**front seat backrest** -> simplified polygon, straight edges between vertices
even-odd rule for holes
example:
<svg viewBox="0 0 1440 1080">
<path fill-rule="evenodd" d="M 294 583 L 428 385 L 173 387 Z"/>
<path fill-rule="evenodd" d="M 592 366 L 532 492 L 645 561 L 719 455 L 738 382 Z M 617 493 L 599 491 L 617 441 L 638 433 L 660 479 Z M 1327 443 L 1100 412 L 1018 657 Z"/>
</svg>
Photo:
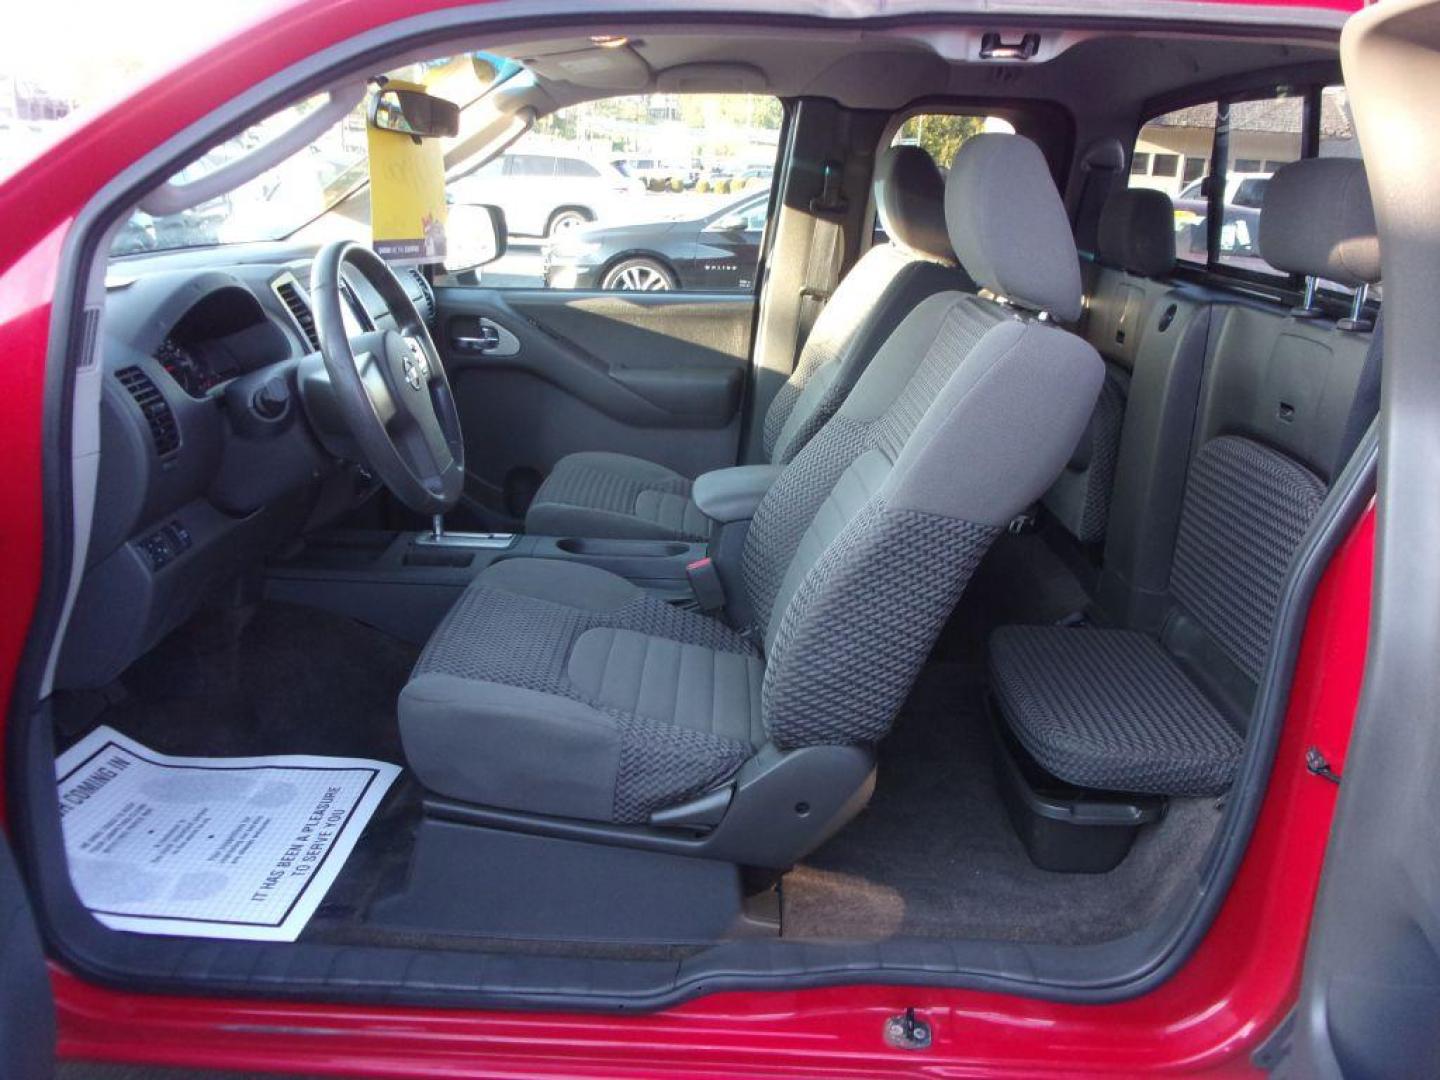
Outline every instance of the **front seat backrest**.
<svg viewBox="0 0 1440 1080">
<path fill-rule="evenodd" d="M 946 217 L 952 243 L 971 275 L 994 299 L 955 292 L 928 297 L 889 336 L 838 412 L 788 466 L 757 510 L 744 555 L 747 589 L 768 654 L 762 694 L 764 721 L 771 740 L 783 749 L 819 744 L 869 743 L 883 737 L 941 627 L 993 537 L 1054 480 L 1085 427 L 1103 378 L 1103 364 L 1088 343 L 1050 323 L 1046 314 L 1073 320 L 1081 309 L 1080 276 L 1074 238 L 1039 148 L 1020 136 L 984 134 L 967 141 L 957 154 L 946 185 Z"/>
<path fill-rule="evenodd" d="M 877 159 L 874 182 L 876 212 L 890 242 L 872 246 L 844 276 L 814 323 L 791 375 L 778 390 L 764 417 L 763 448 L 767 459 L 776 464 L 787 464 L 835 412 L 883 341 L 923 298 L 943 290 L 968 288 L 970 282 L 958 268 L 945 225 L 943 198 L 945 181 L 929 153 L 915 146 L 889 148 Z"/>
</svg>

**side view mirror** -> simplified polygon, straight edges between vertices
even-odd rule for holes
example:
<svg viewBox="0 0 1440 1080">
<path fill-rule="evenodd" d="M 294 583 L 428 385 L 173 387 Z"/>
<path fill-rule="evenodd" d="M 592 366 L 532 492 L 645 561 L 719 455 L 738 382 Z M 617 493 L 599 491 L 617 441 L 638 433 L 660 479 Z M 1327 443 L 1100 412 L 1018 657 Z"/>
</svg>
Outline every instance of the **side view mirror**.
<svg viewBox="0 0 1440 1080">
<path fill-rule="evenodd" d="M 412 136 L 418 141 L 423 138 L 454 137 L 459 130 L 459 107 L 452 102 L 415 90 L 392 87 L 383 87 L 371 96 L 368 119 L 370 124 L 378 129 Z"/>
<path fill-rule="evenodd" d="M 740 214 L 731 214 L 718 219 L 709 226 L 706 231 L 725 233 L 743 232 L 746 228 L 746 218 Z"/>
<path fill-rule="evenodd" d="M 508 232 L 503 211 L 495 205 L 461 203 L 449 206 L 446 227 L 446 247 L 445 268 L 448 273 L 457 274 L 495 262 L 505 254 L 508 246 Z"/>
</svg>

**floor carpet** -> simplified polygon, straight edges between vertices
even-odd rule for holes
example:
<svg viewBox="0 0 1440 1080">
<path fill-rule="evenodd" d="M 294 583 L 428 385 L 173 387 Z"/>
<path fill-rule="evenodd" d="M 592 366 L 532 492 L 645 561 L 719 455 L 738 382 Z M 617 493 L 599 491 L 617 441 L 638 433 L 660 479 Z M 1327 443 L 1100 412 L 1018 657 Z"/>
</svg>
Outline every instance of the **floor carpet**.
<svg viewBox="0 0 1440 1080">
<path fill-rule="evenodd" d="M 1090 944 L 1121 937 L 1152 919 L 1203 859 L 1220 816 L 1214 800 L 1172 800 L 1164 821 L 1144 831 L 1121 866 L 1106 874 L 1061 874 L 1040 870 L 1031 863 L 1006 814 L 995 779 L 993 737 L 984 702 L 984 642 L 991 628 L 1005 623 L 1051 623 L 1082 609 L 1088 598 L 1062 560 L 1036 535 L 1003 538 L 986 560 L 937 645 L 890 736 L 880 745 L 877 789 L 871 803 L 853 822 L 783 879 L 783 935 L 803 939 L 877 939 L 905 936 Z"/>
</svg>

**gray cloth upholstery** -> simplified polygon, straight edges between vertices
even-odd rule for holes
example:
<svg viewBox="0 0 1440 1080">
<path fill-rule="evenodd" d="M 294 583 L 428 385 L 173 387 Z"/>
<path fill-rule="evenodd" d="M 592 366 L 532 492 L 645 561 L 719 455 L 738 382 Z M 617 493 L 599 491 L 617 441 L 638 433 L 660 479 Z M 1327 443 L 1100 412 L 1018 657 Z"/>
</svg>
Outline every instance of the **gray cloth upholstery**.
<svg viewBox="0 0 1440 1080">
<path fill-rule="evenodd" d="M 1100 543 L 1105 534 L 1119 451 L 1129 380 L 1128 374 L 1116 365 L 1107 365 L 1107 375 L 1090 420 L 1066 467 L 1042 499 L 1043 504 L 1063 527 L 1083 544 Z"/>
<path fill-rule="evenodd" d="M 706 540 L 712 525 L 691 499 L 692 481 L 662 466 L 631 456 L 606 452 L 584 452 L 563 457 L 541 486 L 526 515 L 526 529 L 532 534 L 553 536 Z"/>
<path fill-rule="evenodd" d="M 1032 141 L 1017 135 L 986 133 L 969 138 L 956 153 L 946 184 L 945 203 L 952 244 L 962 266 L 977 284 L 1018 306 L 1046 312 L 1065 322 L 1077 320 L 1082 310 L 1082 289 L 1078 258 L 1069 222 L 1044 156 Z"/>
<path fill-rule="evenodd" d="M 887 149 L 876 161 L 874 188 L 877 217 L 890 242 L 917 254 L 941 261 L 953 262 L 955 257 L 946 225 L 943 201 L 945 179 L 930 154 L 919 146 L 901 146 Z"/>
<path fill-rule="evenodd" d="M 814 323 L 792 373 L 773 398 L 763 420 L 763 449 L 771 464 L 789 463 L 835 412 L 882 343 L 918 302 L 938 292 L 970 286 L 969 280 L 956 265 L 943 224 L 943 183 L 928 153 L 907 146 L 885 152 L 877 165 L 877 199 L 897 242 L 872 246 L 842 279 Z M 634 457 L 607 453 L 578 453 L 561 459 L 541 486 L 526 515 L 525 529 L 530 534 L 606 538 L 706 539 L 712 525 L 691 498 L 691 481 L 668 469 Z"/>
<path fill-rule="evenodd" d="M 477 577 L 431 638 L 400 698 L 400 719 L 408 762 L 429 789 L 444 795 L 524 810 L 623 822 L 643 822 L 653 809 L 697 793 L 732 774 L 763 740 L 759 698 L 764 666 L 753 646 L 718 621 L 668 605 L 613 574 L 580 564 L 518 559 L 499 562 Z"/>
<path fill-rule="evenodd" d="M 927 300 L 897 330 L 830 424 L 806 448 L 769 491 L 752 524 L 743 560 L 747 591 L 769 659 L 765 689 L 766 723 L 772 740 L 783 746 L 830 740 L 871 741 L 883 735 L 944 619 L 994 536 L 1049 485 L 1079 436 L 1104 374 L 1095 352 L 1079 338 L 1042 323 L 1013 319 L 997 303 L 947 293 Z M 1029 414 L 1047 418 L 1043 431 L 1016 420 Z"/>
<path fill-rule="evenodd" d="M 1171 593 L 1249 677 L 1258 680 L 1267 659 L 1280 595 L 1290 562 L 1326 493 L 1323 481 L 1291 459 L 1252 440 L 1236 436 L 1221 436 L 1206 443 L 1196 456 L 1188 475 L 1171 580 Z"/>
<path fill-rule="evenodd" d="M 1243 745 L 1242 737 L 1153 638 L 1134 631 L 1051 627 L 1006 627 L 996 631 L 990 639 L 990 686 L 1019 743 L 1049 772 L 1070 783 L 1094 789 L 1170 795 L 1214 795 L 1226 790 L 1233 778 Z"/>
<path fill-rule="evenodd" d="M 1173 270 L 1175 262 L 1175 224 L 1173 203 L 1165 192 L 1149 189 L 1130 188 L 1119 190 L 1110 195 L 1102 209 L 1098 223 L 1097 256 L 1102 263 L 1144 277 L 1163 277 Z"/>
<path fill-rule="evenodd" d="M 783 465 L 751 465 L 715 470 L 702 474 L 695 482 L 692 495 L 696 505 L 710 520 L 722 524 L 751 519 L 759 503 L 783 470 Z"/>
<path fill-rule="evenodd" d="M 1278 270 L 1324 278 L 1350 287 L 1378 282 L 1381 274 L 1380 251 L 1376 224 L 1365 167 L 1358 158 L 1311 158 L 1284 165 L 1266 183 L 1259 223 L 1258 240 L 1261 256 Z"/>
<path fill-rule="evenodd" d="M 1102 789 L 1174 795 L 1208 795 L 1224 790 L 1232 780 L 1243 744 L 1239 726 L 1229 721 L 1160 642 L 1144 634 L 1113 630 L 1007 627 L 992 634 L 990 652 L 992 686 L 1003 715 L 1028 752 L 1053 774 L 1071 783 Z M 1170 588 L 1176 602 L 1248 680 L 1258 681 L 1267 662 L 1281 592 L 1291 561 L 1325 494 L 1325 484 L 1297 462 L 1250 439 L 1227 434 L 1207 441 L 1196 455 L 1187 479 Z"/>
<path fill-rule="evenodd" d="M 1096 352 L 1079 337 L 993 300 L 951 291 L 924 299 L 890 334 L 834 416 L 785 467 L 756 510 L 743 557 L 746 600 L 760 620 L 753 633 L 738 634 L 715 619 L 665 605 L 609 573 L 570 563 L 515 559 L 482 572 L 433 636 L 401 698 L 401 726 L 410 763 L 425 786 L 456 798 L 543 813 L 632 823 L 722 783 L 766 740 L 782 750 L 821 745 L 869 745 L 884 736 L 942 626 L 994 535 L 1048 487 L 1070 454 L 1094 407 L 1105 370 Z"/>
</svg>

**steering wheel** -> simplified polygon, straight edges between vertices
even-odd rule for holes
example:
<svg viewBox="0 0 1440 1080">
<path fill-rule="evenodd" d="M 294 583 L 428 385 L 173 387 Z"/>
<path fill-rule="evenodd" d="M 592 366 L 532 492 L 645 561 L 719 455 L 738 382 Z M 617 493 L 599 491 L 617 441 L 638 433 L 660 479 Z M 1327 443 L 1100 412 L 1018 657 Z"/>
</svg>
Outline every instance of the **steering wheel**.
<svg viewBox="0 0 1440 1080">
<path fill-rule="evenodd" d="M 427 328 L 409 296 L 386 262 L 368 248 L 347 240 L 326 245 L 313 260 L 310 293 L 323 360 L 338 409 L 368 463 L 386 485 L 407 507 L 429 516 L 451 510 L 460 497 L 464 479 L 464 447 L 458 412 L 445 370 Z M 348 335 L 342 315 L 342 269 L 347 268 L 363 277 L 385 302 L 395 328 Z"/>
</svg>

